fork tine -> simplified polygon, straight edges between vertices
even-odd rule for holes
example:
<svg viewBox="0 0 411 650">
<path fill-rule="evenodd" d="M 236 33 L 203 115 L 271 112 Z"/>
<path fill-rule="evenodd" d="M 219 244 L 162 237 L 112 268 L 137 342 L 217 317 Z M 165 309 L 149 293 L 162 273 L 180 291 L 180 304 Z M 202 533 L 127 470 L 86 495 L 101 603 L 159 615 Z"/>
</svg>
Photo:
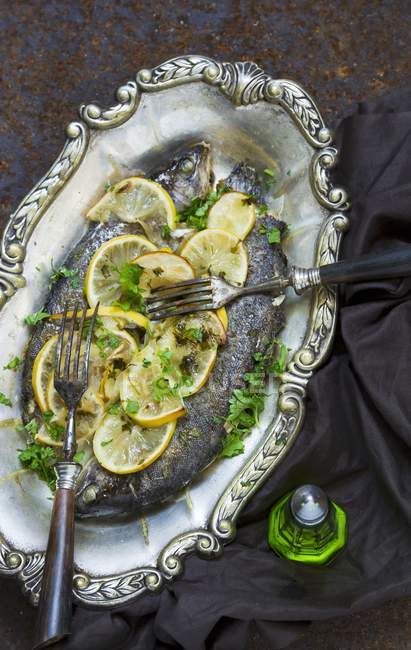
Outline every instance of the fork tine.
<svg viewBox="0 0 411 650">
<path fill-rule="evenodd" d="M 199 306 L 195 307 L 187 307 L 175 310 L 170 312 L 167 310 L 161 310 L 152 314 L 153 320 L 162 320 L 169 317 L 173 317 L 188 314 L 195 313 L 201 311 L 207 311 L 213 309 L 213 305 L 210 301 L 209 303 L 204 303 Z"/>
<path fill-rule="evenodd" d="M 73 376 L 78 379 L 78 371 L 80 355 L 81 354 L 82 338 L 83 331 L 86 314 L 87 309 L 83 301 L 82 310 L 82 314 L 77 335 L 77 343 L 75 352 L 74 356 L 73 369 Z"/>
<path fill-rule="evenodd" d="M 159 300 L 154 304 L 147 308 L 147 313 L 150 314 L 153 312 L 161 310 L 172 309 L 178 307 L 182 307 L 188 305 L 192 305 L 205 302 L 209 302 L 212 300 L 212 296 L 211 292 L 206 292 L 200 295 L 196 294 L 187 298 L 185 298 L 168 302 L 168 299 Z"/>
<path fill-rule="evenodd" d="M 66 325 L 68 309 L 68 305 L 66 302 L 64 310 L 63 318 L 61 322 L 59 332 L 55 358 L 55 372 L 54 377 L 56 378 L 60 377 L 61 373 L 61 361 L 62 355 L 64 334 Z"/>
<path fill-rule="evenodd" d="M 82 381 L 88 383 L 89 357 L 90 355 L 91 342 L 93 331 L 95 324 L 100 303 L 98 302 L 95 307 L 91 320 L 89 330 L 87 336 L 85 347 L 84 359 L 82 371 Z"/>
<path fill-rule="evenodd" d="M 68 338 L 66 346 L 65 356 L 64 373 L 63 378 L 65 381 L 69 381 L 70 371 L 70 366 L 72 346 L 73 342 L 75 325 L 77 317 L 78 305 L 78 301 L 76 301 L 73 312 L 69 327 Z"/>
<path fill-rule="evenodd" d="M 204 284 L 209 284 L 211 279 L 209 275 L 208 277 L 201 278 L 196 278 L 189 280 L 184 281 L 168 286 L 161 286 L 151 290 L 151 293 L 160 293 L 169 289 L 187 288 L 188 287 Z"/>
<path fill-rule="evenodd" d="M 207 292 L 210 293 L 212 292 L 212 286 L 202 285 L 197 285 L 192 288 L 186 288 L 174 289 L 175 285 L 169 288 L 174 290 L 162 293 L 160 295 L 156 294 L 154 296 L 150 295 L 149 297 L 145 299 L 146 304 L 151 304 L 160 301 L 164 301 L 168 300 L 172 298 L 178 298 L 179 296 L 194 295 Z"/>
</svg>

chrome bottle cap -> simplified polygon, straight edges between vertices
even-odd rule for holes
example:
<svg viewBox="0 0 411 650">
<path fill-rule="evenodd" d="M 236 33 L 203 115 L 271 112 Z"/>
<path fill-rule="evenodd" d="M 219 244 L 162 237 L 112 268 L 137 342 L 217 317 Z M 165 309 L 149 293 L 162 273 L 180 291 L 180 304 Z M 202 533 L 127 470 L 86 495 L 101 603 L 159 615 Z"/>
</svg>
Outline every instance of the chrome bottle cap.
<svg viewBox="0 0 411 650">
<path fill-rule="evenodd" d="M 329 501 L 327 496 L 322 489 L 314 485 L 307 484 L 296 489 L 291 498 L 290 504 L 292 515 L 299 524 L 305 526 L 315 526 L 323 522 L 327 517 L 329 510 Z"/>
</svg>

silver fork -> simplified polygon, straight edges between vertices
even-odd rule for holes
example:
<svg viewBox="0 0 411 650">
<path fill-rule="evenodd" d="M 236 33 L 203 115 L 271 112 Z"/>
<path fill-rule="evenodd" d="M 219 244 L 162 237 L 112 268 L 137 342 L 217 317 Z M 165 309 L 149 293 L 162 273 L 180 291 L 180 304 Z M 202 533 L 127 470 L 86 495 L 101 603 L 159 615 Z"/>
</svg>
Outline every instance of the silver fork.
<svg viewBox="0 0 411 650">
<path fill-rule="evenodd" d="M 174 285 L 161 287 L 152 290 L 150 295 L 146 300 L 148 314 L 155 320 L 207 310 L 214 310 L 226 305 L 237 298 L 248 295 L 262 293 L 270 293 L 276 296 L 283 292 L 290 285 L 297 293 L 301 293 L 306 289 L 320 285 L 352 283 L 401 277 L 411 275 L 411 246 L 404 246 L 396 250 L 382 253 L 364 255 L 353 260 L 346 260 L 312 268 L 290 267 L 284 275 L 279 275 L 266 282 L 252 286 L 244 287 L 233 286 L 221 278 L 213 276 L 184 281 Z"/>
<path fill-rule="evenodd" d="M 54 386 L 67 407 L 68 415 L 63 451 L 64 461 L 56 462 L 55 469 L 57 479 L 56 488 L 40 596 L 34 648 L 41 648 L 56 642 L 70 633 L 72 609 L 72 587 L 74 540 L 74 521 L 75 485 L 82 466 L 72 460 L 77 449 L 75 425 L 76 410 L 88 385 L 88 368 L 92 334 L 98 310 L 98 304 L 95 308 L 85 342 L 83 358 L 81 362 L 82 340 L 86 315 L 86 308 L 83 304 L 81 319 L 78 319 L 79 305 L 77 301 L 70 316 L 68 312 L 68 305 L 66 305 L 59 332 L 55 360 Z"/>
</svg>

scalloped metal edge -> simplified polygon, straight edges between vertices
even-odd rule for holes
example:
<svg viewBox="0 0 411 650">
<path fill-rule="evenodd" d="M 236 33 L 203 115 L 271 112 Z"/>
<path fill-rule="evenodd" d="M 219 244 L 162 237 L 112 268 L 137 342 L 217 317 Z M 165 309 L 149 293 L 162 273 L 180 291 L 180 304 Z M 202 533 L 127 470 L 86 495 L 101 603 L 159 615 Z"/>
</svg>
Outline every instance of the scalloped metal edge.
<svg viewBox="0 0 411 650">
<path fill-rule="evenodd" d="M 238 107 L 262 101 L 278 104 L 289 114 L 309 144 L 319 150 L 313 155 L 310 167 L 310 178 L 312 190 L 319 203 L 334 212 L 325 220 L 317 244 L 317 264 L 325 264 L 337 260 L 342 234 L 350 222 L 343 213 L 349 206 L 346 191 L 333 185 L 328 172 L 337 162 L 337 149 L 332 145 L 332 134 L 325 126 L 314 100 L 295 82 L 285 79 L 274 79 L 253 62 L 221 63 L 204 56 L 188 55 L 174 58 L 150 70 L 139 70 L 136 79 L 119 88 L 117 92 L 118 104 L 108 109 L 92 104 L 80 106 L 81 122 L 73 122 L 66 128 L 68 139 L 60 155 L 47 173 L 24 199 L 9 219 L 2 237 L 0 255 L 0 309 L 19 287 L 24 286 L 23 264 L 28 240 L 43 213 L 80 164 L 88 145 L 90 129 L 104 129 L 113 128 L 127 121 L 138 108 L 140 91 L 155 92 L 184 83 L 201 81 L 215 87 Z M 168 582 L 182 574 L 186 557 L 193 552 L 206 559 L 217 557 L 222 553 L 222 546 L 235 538 L 237 518 L 247 503 L 290 449 L 302 426 L 307 384 L 313 373 L 329 354 L 334 334 L 337 310 L 336 292 L 330 287 L 319 287 L 313 291 L 310 320 L 302 348 L 295 353 L 282 376 L 279 390 L 278 413 L 264 440 L 252 457 L 228 486 L 216 505 L 210 519 L 209 528 L 190 531 L 171 540 L 159 556 L 157 567 L 143 567 L 118 575 L 91 577 L 78 571 L 73 577 L 73 597 L 83 605 L 95 607 L 112 607 L 124 604 L 148 591 L 158 591 Z M 29 554 L 14 549 L 0 536 L 0 574 L 18 577 L 24 592 L 35 606 L 39 598 L 45 552 Z"/>
</svg>

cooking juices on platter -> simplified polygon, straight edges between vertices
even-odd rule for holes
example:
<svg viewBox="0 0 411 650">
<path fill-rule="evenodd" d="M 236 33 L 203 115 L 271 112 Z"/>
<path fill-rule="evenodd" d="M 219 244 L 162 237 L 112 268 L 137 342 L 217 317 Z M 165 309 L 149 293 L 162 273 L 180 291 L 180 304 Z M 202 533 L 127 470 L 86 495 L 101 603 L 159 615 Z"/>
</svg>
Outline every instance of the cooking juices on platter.
<svg viewBox="0 0 411 650">
<path fill-rule="evenodd" d="M 82 296 L 84 283 L 89 301 L 87 270 L 96 251 L 113 238 L 130 235 L 147 241 L 146 248 L 134 256 L 141 260 L 155 254 L 161 262 L 157 268 L 138 266 L 130 258 L 123 268 L 123 294 L 111 305 L 112 313 L 101 317 L 97 332 L 96 353 L 104 362 L 103 376 L 96 389 L 103 412 L 97 428 L 95 454 L 87 456 L 78 482 L 76 504 L 78 517 L 105 517 L 125 514 L 163 501 L 188 484 L 220 454 L 229 439 L 229 456 L 241 451 L 241 433 L 249 430 L 261 410 L 264 390 L 260 386 L 259 406 L 250 398 L 249 410 L 245 404 L 239 426 L 230 416 L 234 402 L 253 388 L 251 372 L 255 363 L 260 364 L 285 322 L 281 306 L 274 306 L 269 296 L 259 295 L 246 297 L 230 305 L 227 314 L 216 316 L 221 331 L 207 352 L 207 325 L 189 316 L 181 326 L 191 334 L 183 343 L 175 334 L 180 324 L 165 322 L 157 326 L 127 321 L 126 313 L 134 314 L 150 287 L 149 277 L 159 279 L 161 264 L 166 260 L 167 273 L 195 273 L 195 267 L 177 255 L 190 236 L 195 236 L 198 228 L 207 228 L 207 214 L 228 191 L 244 193 L 240 203 L 259 204 L 260 209 L 243 211 L 249 220 L 244 243 L 235 235 L 224 233 L 238 242 L 232 249 L 243 247 L 248 258 L 246 285 L 263 282 L 284 269 L 286 261 L 279 244 L 286 225 L 266 214 L 264 176 L 245 163 L 238 163 L 226 179 L 217 181 L 217 190 L 211 190 L 212 175 L 211 152 L 208 144 L 200 143 L 178 154 L 165 169 L 152 172 L 149 177 L 161 186 L 157 191 L 149 182 L 130 179 L 107 189 L 114 194 L 100 204 L 100 208 L 89 213 L 100 219 L 105 204 L 111 206 L 100 221 L 92 222 L 86 233 L 64 262 L 64 269 L 76 271 L 77 282 L 73 283 L 69 273 L 53 284 L 43 310 L 49 314 L 60 314 L 67 299 L 75 300 Z M 47 341 L 56 333 L 58 321 L 50 318 L 37 323 L 30 340 L 25 361 L 23 391 L 24 420 L 27 425 L 34 417 L 44 421 L 45 409 L 34 398 L 32 380 L 36 359 Z M 121 221 L 115 213 L 116 191 L 131 192 L 142 185 L 147 194 L 144 210 L 154 200 L 164 201 L 164 223 L 157 224 L 151 212 L 147 218 Z M 145 377 L 156 387 L 159 409 L 147 420 L 151 430 L 145 438 L 144 392 L 141 385 Z M 43 386 L 47 407 L 52 399 L 49 377 Z M 181 412 L 164 409 L 164 400 L 174 400 Z M 209 273 L 213 274 L 213 259 L 222 251 L 210 251 Z M 139 359 L 139 372 L 130 372 L 134 359 Z M 135 442 L 124 446 L 124 436 L 128 432 Z M 161 347 L 155 347 L 156 336 L 162 331 Z M 240 204 L 234 195 L 226 204 Z M 277 232 L 271 244 L 266 234 Z M 131 212 L 123 193 L 122 204 Z M 179 281 L 170 274 L 168 284 Z M 234 435 L 236 425 L 240 435 L 238 442 Z"/>
</svg>

